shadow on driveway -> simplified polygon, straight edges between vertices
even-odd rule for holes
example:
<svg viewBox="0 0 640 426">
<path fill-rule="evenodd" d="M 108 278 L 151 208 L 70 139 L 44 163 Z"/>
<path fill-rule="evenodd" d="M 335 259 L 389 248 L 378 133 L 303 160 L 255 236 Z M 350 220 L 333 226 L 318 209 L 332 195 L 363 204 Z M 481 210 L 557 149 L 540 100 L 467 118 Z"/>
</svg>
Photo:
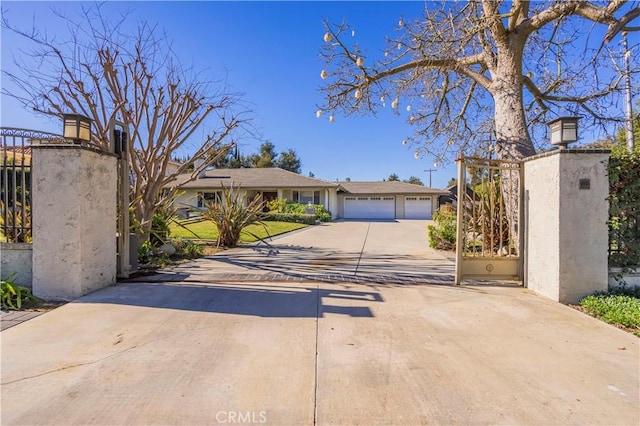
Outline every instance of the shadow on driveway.
<svg viewBox="0 0 640 426">
<path fill-rule="evenodd" d="M 423 283 L 450 285 L 454 283 L 454 264 L 441 256 L 428 258 L 419 255 L 375 253 L 340 252 L 320 248 L 286 245 L 257 245 L 231 250 L 166 270 L 152 276 L 136 278 L 131 281 L 160 282 L 173 281 L 214 282 L 222 279 L 226 281 L 286 281 L 290 279 L 296 281 L 311 281 L 368 283 L 400 285 Z"/>
<path fill-rule="evenodd" d="M 303 286 L 253 285 L 241 285 L 209 284 L 197 285 L 181 283 L 127 283 L 95 292 L 71 303 L 92 303 L 113 304 L 168 309 L 265 317 L 292 318 L 320 318 L 326 313 L 342 314 L 352 317 L 373 317 L 373 313 L 367 304 L 383 302 L 382 296 L 377 291 L 353 291 L 342 289 L 323 289 Z"/>
</svg>

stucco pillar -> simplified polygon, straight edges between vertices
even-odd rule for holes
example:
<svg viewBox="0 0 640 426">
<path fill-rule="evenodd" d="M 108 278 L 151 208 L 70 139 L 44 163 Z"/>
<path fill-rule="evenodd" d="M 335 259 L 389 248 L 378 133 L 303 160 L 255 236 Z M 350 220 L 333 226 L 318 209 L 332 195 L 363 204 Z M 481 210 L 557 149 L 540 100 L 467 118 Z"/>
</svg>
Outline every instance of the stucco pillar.
<svg viewBox="0 0 640 426">
<path fill-rule="evenodd" d="M 525 283 L 530 290 L 562 303 L 578 303 L 581 298 L 594 292 L 607 289 L 608 273 L 608 206 L 609 184 L 606 170 L 609 154 L 607 150 L 591 150 L 565 149 L 530 157 L 524 162 L 526 218 Z"/>
<path fill-rule="evenodd" d="M 117 160 L 115 155 L 76 145 L 33 145 L 32 198 L 33 248 L 33 291 L 36 296 L 51 300 L 71 300 L 101 288 L 115 283 L 117 263 L 116 230 Z"/>
</svg>

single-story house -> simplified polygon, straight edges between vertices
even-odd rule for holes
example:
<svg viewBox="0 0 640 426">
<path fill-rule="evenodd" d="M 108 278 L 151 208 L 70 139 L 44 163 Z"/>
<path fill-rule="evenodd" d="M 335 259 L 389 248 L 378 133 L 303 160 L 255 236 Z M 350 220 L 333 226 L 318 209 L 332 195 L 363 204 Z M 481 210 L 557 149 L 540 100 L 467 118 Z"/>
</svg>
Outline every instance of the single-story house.
<svg viewBox="0 0 640 426">
<path fill-rule="evenodd" d="M 197 179 L 183 184 L 190 175 L 181 176 L 173 185 L 180 185 L 183 193 L 173 202 L 178 208 L 201 208 L 207 203 L 218 200 L 223 186 L 240 186 L 247 194 L 248 199 L 259 197 L 264 201 L 282 198 L 306 204 L 310 203 L 323 205 L 332 215 L 333 219 L 431 219 L 433 212 L 438 208 L 438 197 L 446 191 L 397 181 L 377 182 L 332 182 L 305 176 L 278 168 L 247 168 L 243 169 L 220 169 L 208 170 L 200 174 Z"/>
<path fill-rule="evenodd" d="M 183 193 L 173 202 L 176 207 L 195 207 L 200 208 L 209 203 L 219 199 L 223 186 L 240 186 L 242 190 L 246 192 L 247 199 L 261 198 L 264 203 L 278 198 L 282 198 L 306 204 L 308 203 L 324 205 L 326 209 L 332 213 L 333 219 L 337 218 L 338 204 L 337 190 L 339 184 L 305 176 L 278 168 L 242 168 L 238 169 L 221 169 L 207 170 L 199 175 L 198 178 L 181 186 Z M 175 183 L 179 185 L 191 175 L 186 175 Z"/>
</svg>

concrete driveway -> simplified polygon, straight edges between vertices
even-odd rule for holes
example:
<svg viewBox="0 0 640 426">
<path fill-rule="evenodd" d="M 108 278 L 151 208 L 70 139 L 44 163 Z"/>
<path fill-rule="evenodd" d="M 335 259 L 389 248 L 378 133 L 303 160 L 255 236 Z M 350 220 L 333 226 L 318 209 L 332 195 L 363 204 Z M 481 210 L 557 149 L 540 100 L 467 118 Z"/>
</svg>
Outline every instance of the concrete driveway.
<svg viewBox="0 0 640 426">
<path fill-rule="evenodd" d="M 173 279 L 186 274 L 185 281 L 133 282 L 104 289 L 2 332 L 2 424 L 271 424 L 275 425 L 350 424 L 639 424 L 639 341 L 636 337 L 518 287 L 361 282 L 327 282 L 291 275 L 275 263 L 254 275 L 274 274 L 295 279 L 279 282 L 263 279 L 247 282 L 198 279 L 212 273 L 172 273 Z M 358 253 L 357 239 L 341 223 L 310 229 L 276 241 L 278 251 L 285 245 L 315 247 L 319 256 L 330 255 L 330 240 L 339 241 L 346 253 Z M 364 249 L 361 263 L 380 266 L 380 270 L 412 275 L 413 271 L 391 263 L 393 240 Z M 229 267 L 228 277 L 255 271 L 248 263 L 219 261 Z M 409 266 L 420 249 L 409 240 L 399 254 Z M 421 261 L 445 267 L 446 261 L 432 252 Z M 378 224 L 352 223 L 354 231 L 367 226 L 373 242 Z M 301 269 L 310 273 L 343 270 L 329 262 L 324 269 Z M 238 253 L 255 256 L 253 248 Z M 366 252 L 376 261 L 367 262 Z"/>
<path fill-rule="evenodd" d="M 214 281 L 220 279 L 238 281 L 254 280 L 273 281 L 292 281 L 319 280 L 333 282 L 373 282 L 403 284 L 411 283 L 454 284 L 454 264 L 437 252 L 429 248 L 426 234 L 428 221 L 347 221 L 322 224 L 276 238 L 266 243 L 261 242 L 222 252 L 218 254 L 167 270 L 156 277 L 143 277 L 144 281 L 186 280 L 191 281 Z"/>
</svg>

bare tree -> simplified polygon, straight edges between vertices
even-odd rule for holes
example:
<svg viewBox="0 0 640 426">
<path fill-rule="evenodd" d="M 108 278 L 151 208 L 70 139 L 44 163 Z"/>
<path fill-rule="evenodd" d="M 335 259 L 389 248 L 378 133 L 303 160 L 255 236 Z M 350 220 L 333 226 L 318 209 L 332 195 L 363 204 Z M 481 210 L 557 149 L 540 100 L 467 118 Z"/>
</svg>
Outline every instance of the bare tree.
<svg viewBox="0 0 640 426">
<path fill-rule="evenodd" d="M 621 52 L 606 45 L 621 30 L 638 30 L 628 25 L 640 14 L 638 3 L 615 0 L 603 2 L 573 1 L 476 1 L 426 2 L 422 17 L 413 21 L 399 19 L 396 37 L 388 38 L 386 48 L 377 58 L 349 40 L 358 40 L 347 23 L 333 25 L 325 21 L 325 43 L 322 53 L 327 66 L 320 75 L 327 81 L 322 90 L 328 99 L 321 110 L 338 111 L 346 114 L 375 113 L 382 107 L 391 106 L 397 114 L 406 114 L 407 121 L 417 128 L 411 142 L 417 147 L 416 156 L 430 154 L 440 162 L 462 153 L 477 152 L 483 140 L 495 144 L 480 149 L 494 149 L 499 159 L 519 159 L 536 152 L 528 126 L 546 122 L 556 116 L 580 113 L 592 118 L 592 124 L 604 125 L 611 120 L 620 120 L 623 114 L 612 104 L 618 91 L 622 90 L 622 71 L 613 59 Z M 603 28 L 600 36 L 593 30 Z M 488 132 L 494 133 L 493 137 L 485 137 Z"/>
<path fill-rule="evenodd" d="M 7 13 L 3 13 L 2 27 L 23 36 L 33 47 L 16 55 L 16 72 L 3 71 L 13 84 L 3 87 L 2 92 L 16 99 L 27 108 L 48 116 L 60 116 L 64 113 L 78 113 L 93 119 L 92 142 L 103 147 L 109 146 L 109 125 L 115 120 L 122 122 L 128 131 L 128 146 L 131 170 L 136 177 L 130 189 L 136 216 L 147 233 L 155 210 L 173 197 L 174 190 L 162 190 L 175 182 L 178 175 L 191 172 L 187 180 L 181 179 L 179 183 L 183 184 L 196 178 L 203 169 L 226 153 L 234 144 L 237 133 L 249 119 L 238 94 L 230 92 L 223 81 L 205 80 L 192 69 L 184 68 L 160 29 L 144 21 L 132 32 L 125 31 L 127 18 L 126 13 L 116 20 L 107 20 L 98 7 L 83 9 L 83 19 L 75 20 L 56 13 L 69 30 L 68 38 L 49 37 L 37 29 L 25 30 L 11 26 Z M 188 152 L 193 162 L 177 165 L 169 165 L 178 151 Z"/>
</svg>

